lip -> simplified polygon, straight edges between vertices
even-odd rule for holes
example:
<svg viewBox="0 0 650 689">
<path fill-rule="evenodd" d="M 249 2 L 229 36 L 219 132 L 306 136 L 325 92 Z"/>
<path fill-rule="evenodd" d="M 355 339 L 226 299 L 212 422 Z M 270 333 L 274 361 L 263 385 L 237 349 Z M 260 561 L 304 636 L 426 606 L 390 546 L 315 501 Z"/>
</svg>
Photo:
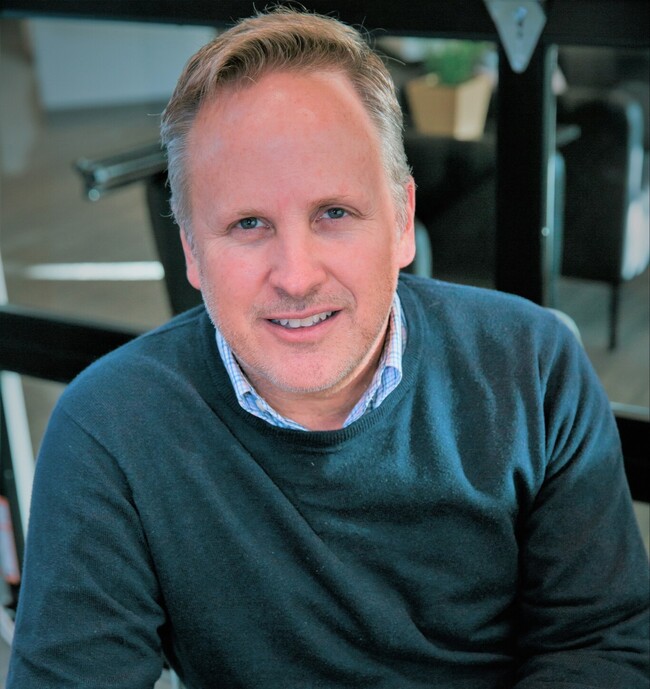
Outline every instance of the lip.
<svg viewBox="0 0 650 689">
<path fill-rule="evenodd" d="M 293 343 L 308 343 L 318 339 L 325 335 L 329 330 L 339 319 L 341 309 L 321 309 L 309 311 L 311 312 L 276 315 L 275 314 L 270 318 L 263 319 L 264 326 L 276 337 L 280 338 L 281 340 Z M 331 316 L 313 325 L 307 327 L 289 328 L 272 321 L 287 320 L 302 320 L 323 313 L 333 311 Z"/>
<path fill-rule="evenodd" d="M 312 317 L 319 314 L 331 312 L 335 313 L 341 309 L 339 308 L 325 306 L 316 308 L 299 312 L 285 312 L 273 313 L 264 317 L 268 320 L 300 319 L 300 320 Z"/>
</svg>

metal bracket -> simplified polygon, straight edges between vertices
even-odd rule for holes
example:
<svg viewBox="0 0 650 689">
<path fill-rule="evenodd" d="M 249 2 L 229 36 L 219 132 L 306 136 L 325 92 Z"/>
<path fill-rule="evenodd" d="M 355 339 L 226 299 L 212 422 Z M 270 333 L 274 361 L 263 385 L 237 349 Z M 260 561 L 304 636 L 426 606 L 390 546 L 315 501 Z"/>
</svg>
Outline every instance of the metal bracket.
<svg viewBox="0 0 650 689">
<path fill-rule="evenodd" d="M 503 46 L 513 72 L 521 73 L 526 70 L 546 22 L 546 14 L 543 8 L 544 0 L 484 0 L 488 10 L 495 24 Z"/>
<path fill-rule="evenodd" d="M 152 144 L 100 159 L 80 159 L 75 163 L 75 167 L 82 177 L 85 185 L 86 194 L 91 201 L 96 201 L 109 191 L 136 182 L 142 181 L 165 170 L 167 166 L 166 156 L 158 141 Z"/>
</svg>

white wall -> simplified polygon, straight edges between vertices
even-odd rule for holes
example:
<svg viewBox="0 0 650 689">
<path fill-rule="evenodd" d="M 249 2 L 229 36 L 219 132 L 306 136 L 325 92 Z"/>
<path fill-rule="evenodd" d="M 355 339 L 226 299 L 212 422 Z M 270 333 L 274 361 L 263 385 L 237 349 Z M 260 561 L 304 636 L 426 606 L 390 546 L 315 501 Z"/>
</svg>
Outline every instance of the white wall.
<svg viewBox="0 0 650 689">
<path fill-rule="evenodd" d="M 34 57 L 38 92 L 42 107 L 51 110 L 163 100 L 169 96 L 186 61 L 201 46 L 216 34 L 211 28 L 107 21 L 35 19 L 28 22 Z"/>
</svg>

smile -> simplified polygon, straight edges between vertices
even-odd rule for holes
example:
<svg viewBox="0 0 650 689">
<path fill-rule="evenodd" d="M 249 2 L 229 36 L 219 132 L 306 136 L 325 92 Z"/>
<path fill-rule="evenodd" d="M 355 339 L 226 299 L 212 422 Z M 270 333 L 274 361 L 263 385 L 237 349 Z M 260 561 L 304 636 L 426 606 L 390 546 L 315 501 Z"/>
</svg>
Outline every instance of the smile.
<svg viewBox="0 0 650 689">
<path fill-rule="evenodd" d="M 331 317 L 334 313 L 334 311 L 327 311 L 302 319 L 271 319 L 271 322 L 286 328 L 294 329 L 311 327 Z"/>
</svg>

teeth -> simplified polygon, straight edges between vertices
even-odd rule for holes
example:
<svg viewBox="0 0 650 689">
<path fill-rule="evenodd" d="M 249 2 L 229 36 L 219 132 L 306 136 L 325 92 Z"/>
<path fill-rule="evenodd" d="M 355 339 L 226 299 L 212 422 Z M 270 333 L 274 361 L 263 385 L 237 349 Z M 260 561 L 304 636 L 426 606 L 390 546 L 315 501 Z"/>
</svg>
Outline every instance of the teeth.
<svg viewBox="0 0 650 689">
<path fill-rule="evenodd" d="M 333 311 L 329 311 L 327 312 L 323 312 L 307 318 L 301 319 L 284 319 L 272 320 L 272 322 L 288 328 L 293 328 L 310 327 L 330 317 L 333 313 Z"/>
</svg>

